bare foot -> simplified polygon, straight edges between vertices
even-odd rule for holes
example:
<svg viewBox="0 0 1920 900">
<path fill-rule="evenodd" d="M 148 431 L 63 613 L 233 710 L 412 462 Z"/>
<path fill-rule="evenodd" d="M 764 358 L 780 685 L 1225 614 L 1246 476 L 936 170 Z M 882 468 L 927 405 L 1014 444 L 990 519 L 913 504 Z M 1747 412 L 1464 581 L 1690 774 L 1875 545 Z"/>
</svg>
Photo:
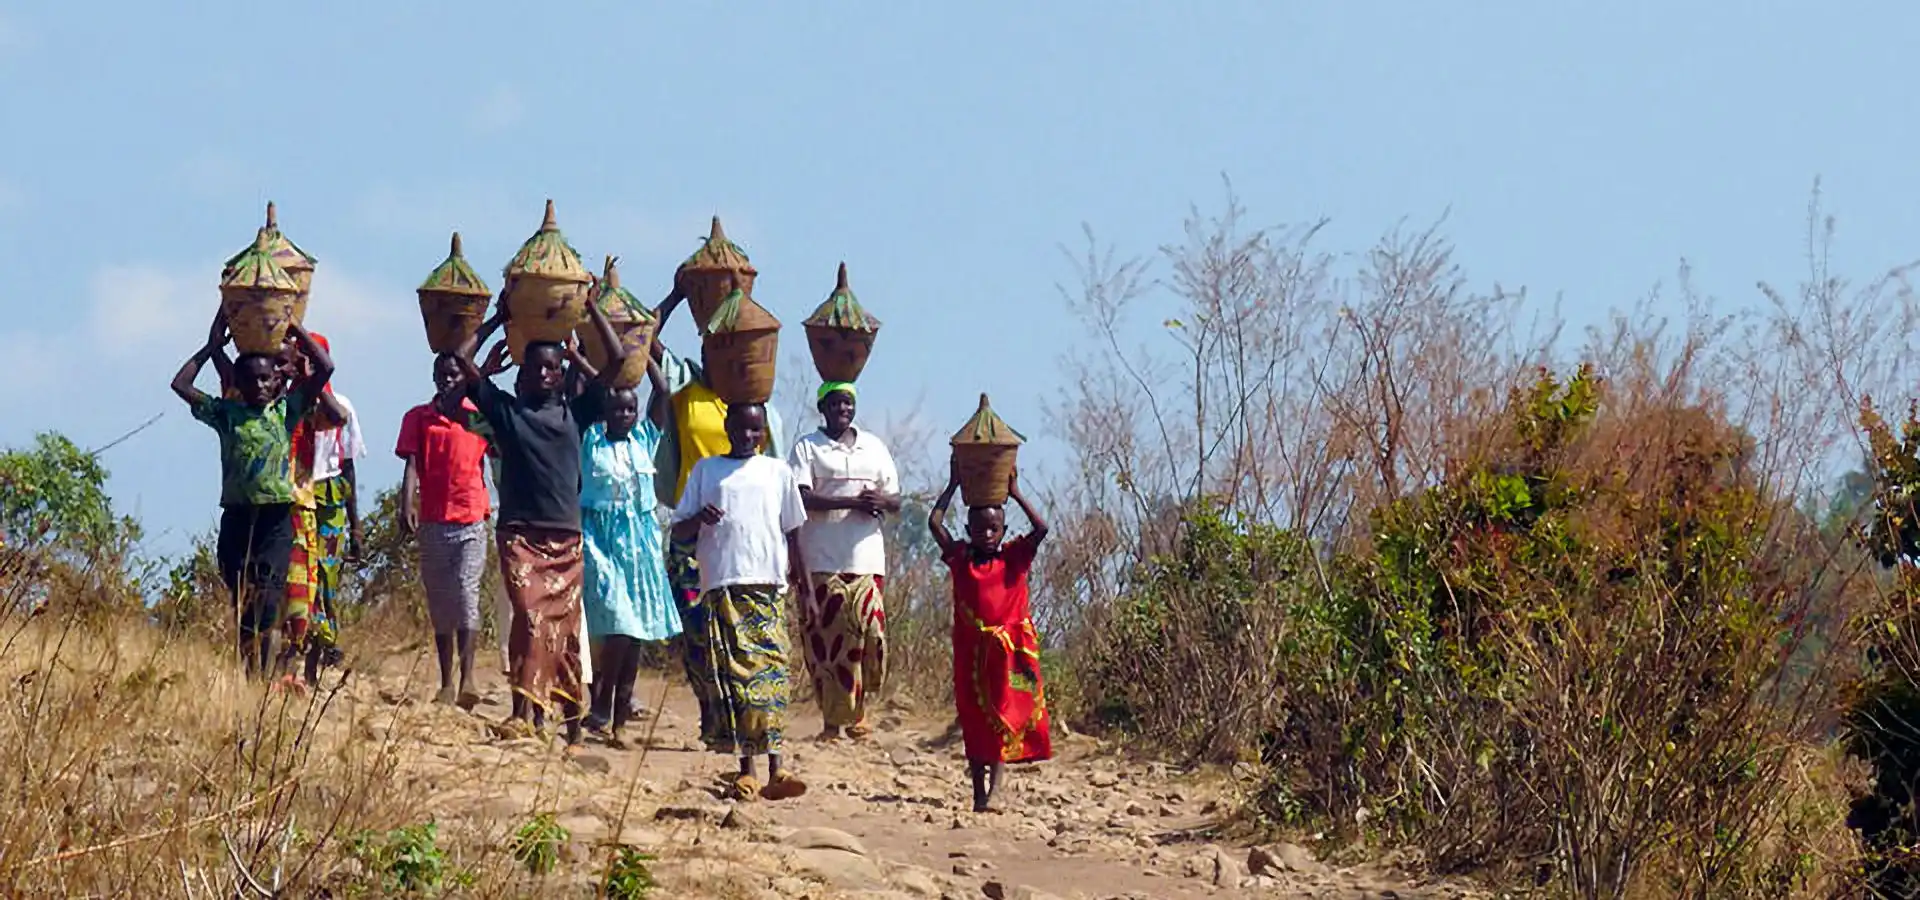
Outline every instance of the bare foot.
<svg viewBox="0 0 1920 900">
<path fill-rule="evenodd" d="M 443 687 L 437 693 L 433 702 L 439 705 L 450 705 L 454 703 L 455 699 L 455 695 L 454 690 L 450 687 Z"/>
<path fill-rule="evenodd" d="M 456 705 L 463 710 L 472 711 L 481 701 L 480 695 L 470 689 L 460 691 L 455 701 Z"/>
</svg>

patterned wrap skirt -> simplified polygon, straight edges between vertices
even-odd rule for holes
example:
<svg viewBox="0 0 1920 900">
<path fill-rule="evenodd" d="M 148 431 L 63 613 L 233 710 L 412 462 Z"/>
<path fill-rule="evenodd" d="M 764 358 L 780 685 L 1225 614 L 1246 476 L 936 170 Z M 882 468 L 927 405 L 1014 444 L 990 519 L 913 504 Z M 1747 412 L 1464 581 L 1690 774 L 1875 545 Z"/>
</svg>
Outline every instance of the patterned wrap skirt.
<svg viewBox="0 0 1920 900">
<path fill-rule="evenodd" d="M 428 522 L 420 523 L 418 533 L 421 579 L 425 592 L 429 616 L 436 634 L 478 630 L 480 626 L 479 595 L 486 562 L 486 526 L 483 521 L 463 524 Z"/>
<path fill-rule="evenodd" d="M 887 670 L 885 616 L 882 595 L 883 576 L 830 573 L 810 574 L 811 603 L 803 604 L 803 621 L 807 658 L 816 694 L 827 728 L 843 728 L 863 724 L 868 714 L 868 699 L 883 688 Z"/>
<path fill-rule="evenodd" d="M 585 699 L 581 669 L 582 589 L 584 574 L 581 534 L 574 532 L 517 525 L 500 525 L 496 532 L 504 588 L 513 613 L 509 634 L 510 681 L 516 694 L 525 697 L 544 710 L 549 704 L 584 705 Z"/>
<path fill-rule="evenodd" d="M 790 690 L 783 587 L 775 585 L 741 585 L 715 589 L 700 596 L 702 628 L 686 630 L 686 663 L 703 710 L 702 739 L 709 751 L 742 757 L 781 752 L 785 715 Z"/>
</svg>

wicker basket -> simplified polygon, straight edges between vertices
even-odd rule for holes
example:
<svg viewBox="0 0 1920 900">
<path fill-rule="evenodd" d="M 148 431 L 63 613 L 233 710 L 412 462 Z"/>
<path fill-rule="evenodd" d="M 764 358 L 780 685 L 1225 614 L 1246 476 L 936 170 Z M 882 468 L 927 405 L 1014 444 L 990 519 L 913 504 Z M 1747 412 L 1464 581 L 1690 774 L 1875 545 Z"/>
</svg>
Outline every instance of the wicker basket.
<svg viewBox="0 0 1920 900">
<path fill-rule="evenodd" d="M 541 228 L 525 242 L 503 271 L 506 283 L 504 294 L 510 316 L 507 326 L 507 338 L 514 363 L 524 363 L 525 348 L 530 342 L 565 342 L 585 317 L 591 277 L 582 263 L 579 253 L 567 243 L 556 222 L 553 202 L 548 199 Z"/>
<path fill-rule="evenodd" d="M 757 272 L 742 249 L 725 235 L 719 217 L 712 218 L 710 235 L 703 241 L 702 247 L 680 265 L 675 274 L 676 287 L 686 294 L 691 313 L 702 334 L 723 301 L 736 290 L 751 297 L 757 277 Z"/>
<path fill-rule="evenodd" d="M 633 388 L 645 381 L 651 347 L 658 325 L 658 319 L 632 292 L 620 286 L 616 258 L 608 256 L 599 284 L 599 291 L 594 301 L 609 321 L 626 354 L 622 368 L 613 381 L 614 387 Z M 590 318 L 577 328 L 583 354 L 596 369 L 604 370 L 611 360 L 611 355 Z"/>
<path fill-rule="evenodd" d="M 703 341 L 708 369 L 706 373 L 709 386 L 727 403 L 765 403 L 771 398 L 776 379 L 779 321 L 742 291 L 735 291 L 722 302 L 709 322 Z"/>
<path fill-rule="evenodd" d="M 1002 506 L 1006 502 L 1020 444 L 1024 443 L 1024 437 L 1010 427 L 992 411 L 987 394 L 982 393 L 976 414 L 949 440 L 958 477 L 963 503 L 970 508 Z"/>
<path fill-rule="evenodd" d="M 271 252 L 271 240 L 268 230 L 263 228 L 257 235 L 254 247 L 229 261 L 221 283 L 222 307 L 237 348 L 243 354 L 278 354 L 290 324 L 296 321 L 296 303 L 301 292 L 296 278 L 277 263 Z"/>
<path fill-rule="evenodd" d="M 479 327 L 485 317 L 492 292 L 463 256 L 461 237 L 456 231 L 451 238 L 449 255 L 416 290 L 429 346 L 434 353 L 454 353 Z"/>
<path fill-rule="evenodd" d="M 804 323 L 810 351 L 817 372 L 824 381 L 855 382 L 867 364 L 880 323 L 859 304 L 850 288 L 845 262 L 839 265 L 836 288 Z"/>
<path fill-rule="evenodd" d="M 266 207 L 265 225 L 259 230 L 268 237 L 268 251 L 276 262 L 295 279 L 299 292 L 294 302 L 293 322 L 303 323 L 317 259 L 284 236 L 279 230 L 275 202 L 269 201 Z M 240 259 L 255 248 L 251 244 L 227 260 L 223 268 L 223 278 L 236 267 Z"/>
</svg>

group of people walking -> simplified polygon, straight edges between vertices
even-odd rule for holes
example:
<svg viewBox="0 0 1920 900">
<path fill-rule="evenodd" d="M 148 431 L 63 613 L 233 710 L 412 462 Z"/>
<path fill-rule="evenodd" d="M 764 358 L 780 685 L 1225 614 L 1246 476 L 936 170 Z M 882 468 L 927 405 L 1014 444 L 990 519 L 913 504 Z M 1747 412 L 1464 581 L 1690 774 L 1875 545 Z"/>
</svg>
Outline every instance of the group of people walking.
<svg viewBox="0 0 1920 900">
<path fill-rule="evenodd" d="M 704 366 L 653 342 L 644 397 L 612 380 L 625 362 L 611 325 L 592 303 L 589 318 L 615 356 L 598 370 L 572 344 L 530 342 L 520 353 L 511 393 L 490 380 L 513 367 L 504 339 L 479 363 L 475 354 L 509 317 L 504 303 L 457 349 L 433 361 L 434 397 L 404 415 L 394 450 L 403 461 L 402 526 L 415 537 L 440 669 L 438 701 L 470 708 L 479 702 L 474 669 L 490 515 L 510 620 L 506 630 L 512 713 L 497 728 L 505 736 L 535 736 L 558 724 L 570 749 L 592 732 L 615 748 L 637 712 L 632 690 L 647 646 L 673 643 L 699 705 L 701 743 L 740 762 L 726 789 L 738 799 L 799 797 L 807 787 L 782 766 L 791 670 L 786 610 L 794 598 L 826 742 L 870 736 L 871 703 L 887 676 L 884 518 L 902 510 L 896 463 L 882 439 L 855 424 L 858 391 L 852 383 L 826 382 L 816 392 L 821 427 L 787 445 L 778 416 L 764 404 L 728 404 L 711 388 Z M 234 600 L 247 668 L 297 686 L 286 662 L 305 652 L 307 684 L 338 649 L 333 605 L 339 561 L 357 553 L 359 531 L 351 461 L 365 452 L 352 407 L 329 387 L 333 364 L 324 340 L 295 325 L 279 358 L 250 354 L 226 361 L 224 323 L 217 317 L 207 344 L 179 370 L 173 388 L 221 438 L 223 485 L 219 560 Z M 1033 525 L 1025 536 L 1006 542 L 1000 507 L 969 509 L 965 539 L 951 537 L 943 520 L 958 483 L 953 477 L 927 522 L 953 578 L 955 697 L 979 810 L 990 810 L 1003 764 L 1049 758 L 1048 723 L 1026 577 L 1047 527 L 1013 483 L 1009 494 Z M 223 395 L 214 400 L 192 384 L 209 359 L 221 372 Z M 684 299 L 676 292 L 656 310 L 662 326 Z M 484 476 L 490 468 L 500 501 L 493 511 Z M 286 651 L 273 654 L 274 631 L 286 635 Z M 333 571 L 308 587 L 307 574 Z"/>
</svg>

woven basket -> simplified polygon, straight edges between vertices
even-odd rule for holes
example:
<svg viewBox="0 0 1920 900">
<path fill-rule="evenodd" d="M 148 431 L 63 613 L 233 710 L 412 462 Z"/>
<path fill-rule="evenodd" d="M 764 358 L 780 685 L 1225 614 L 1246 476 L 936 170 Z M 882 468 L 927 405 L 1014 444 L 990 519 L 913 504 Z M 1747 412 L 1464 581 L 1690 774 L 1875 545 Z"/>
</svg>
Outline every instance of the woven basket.
<svg viewBox="0 0 1920 900">
<path fill-rule="evenodd" d="M 416 290 L 429 348 L 437 354 L 455 352 L 477 330 L 485 318 L 492 292 L 464 258 L 460 234 L 456 232 L 452 235 L 449 255 Z"/>
<path fill-rule="evenodd" d="M 616 258 L 608 256 L 599 284 L 599 291 L 594 301 L 608 320 L 626 353 L 622 368 L 613 380 L 613 386 L 621 388 L 633 388 L 645 381 L 651 347 L 658 325 L 658 318 L 630 291 L 620 286 Z M 611 354 L 590 318 L 577 327 L 583 354 L 596 369 L 603 370 L 610 364 Z"/>
<path fill-rule="evenodd" d="M 274 260 L 270 247 L 270 235 L 264 227 L 257 235 L 254 247 L 229 261 L 220 287 L 223 309 L 237 348 L 243 354 L 278 354 L 290 325 L 295 321 L 296 306 L 300 291 L 298 281 Z"/>
<path fill-rule="evenodd" d="M 810 352 L 817 372 L 823 381 L 855 382 L 865 368 L 881 323 L 862 308 L 850 288 L 845 262 L 839 265 L 836 288 L 804 323 Z"/>
<path fill-rule="evenodd" d="M 702 247 L 680 265 L 675 274 L 675 285 L 684 293 L 695 321 L 704 335 L 706 325 L 716 313 L 721 303 L 736 290 L 751 297 L 757 277 L 757 272 L 742 249 L 725 235 L 719 219 L 716 215 L 712 220 L 710 234 L 703 242 Z"/>
<path fill-rule="evenodd" d="M 591 276 L 584 267 L 577 251 L 568 244 L 557 226 L 553 202 L 548 199 L 541 228 L 524 243 L 505 269 L 505 301 L 511 315 L 507 324 L 507 338 L 514 363 L 523 363 L 526 345 L 533 342 L 565 342 L 585 317 Z"/>
<path fill-rule="evenodd" d="M 1007 501 L 1011 477 L 1015 468 L 1018 448 L 1025 440 L 992 411 L 987 394 L 982 393 L 976 414 L 950 439 L 954 463 L 958 475 L 963 503 L 970 508 L 1002 506 Z"/>
<path fill-rule="evenodd" d="M 266 234 L 268 241 L 267 250 L 276 262 L 295 279 L 299 292 L 294 304 L 293 321 L 303 324 L 317 259 L 287 238 L 279 229 L 275 202 L 269 201 L 266 208 L 265 223 L 260 232 Z M 250 245 L 226 260 L 223 271 L 232 271 L 242 257 L 255 249 Z"/>
<path fill-rule="evenodd" d="M 703 339 L 709 385 L 726 403 L 765 403 L 771 398 L 775 382 L 780 322 L 744 292 L 735 291 L 721 303 L 707 325 Z"/>
</svg>

